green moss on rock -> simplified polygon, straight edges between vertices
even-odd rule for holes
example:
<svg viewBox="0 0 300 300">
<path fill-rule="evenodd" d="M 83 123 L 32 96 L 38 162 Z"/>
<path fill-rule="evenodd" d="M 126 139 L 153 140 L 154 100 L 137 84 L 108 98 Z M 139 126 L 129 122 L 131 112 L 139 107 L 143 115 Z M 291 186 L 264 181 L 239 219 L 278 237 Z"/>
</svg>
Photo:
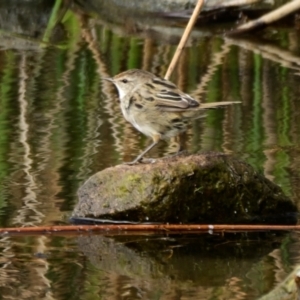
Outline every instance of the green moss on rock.
<svg viewBox="0 0 300 300">
<path fill-rule="evenodd" d="M 159 160 L 154 164 L 127 166 L 129 165 L 121 165 L 106 169 L 90 177 L 78 191 L 79 201 L 73 212 L 73 217 L 88 217 L 136 221 L 184 223 L 196 222 L 201 223 L 265 223 L 292 224 L 296 222 L 295 212 L 297 211 L 295 204 L 285 195 L 279 187 L 254 170 L 250 165 L 225 154 L 214 153 L 200 155 L 178 156 Z"/>
</svg>

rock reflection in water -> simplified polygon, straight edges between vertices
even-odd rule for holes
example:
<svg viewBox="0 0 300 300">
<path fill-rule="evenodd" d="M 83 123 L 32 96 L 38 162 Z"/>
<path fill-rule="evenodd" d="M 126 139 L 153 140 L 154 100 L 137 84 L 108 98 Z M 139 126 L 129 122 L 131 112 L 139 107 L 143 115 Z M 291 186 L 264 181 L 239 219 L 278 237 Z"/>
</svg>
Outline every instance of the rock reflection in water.
<svg viewBox="0 0 300 300">
<path fill-rule="evenodd" d="M 136 235 L 106 237 L 97 235 L 79 237 L 79 249 L 85 253 L 93 267 L 99 270 L 99 280 L 102 278 L 101 274 L 109 277 L 111 282 L 103 294 L 117 294 L 121 291 L 138 291 L 142 299 L 155 299 L 154 295 L 160 295 L 159 299 L 170 299 L 171 296 L 180 295 L 186 299 L 208 299 L 218 294 L 227 299 L 246 299 L 244 296 L 257 293 L 256 289 L 260 279 L 252 277 L 253 290 L 249 285 L 247 274 L 255 272 L 255 268 L 262 263 L 262 258 L 271 251 L 277 239 L 271 234 L 228 234 L 226 239 L 218 235 L 212 236 L 203 235 L 201 236 L 170 236 L 148 235 L 142 236 Z M 140 299 L 132 295 L 133 299 Z"/>
<path fill-rule="evenodd" d="M 67 6 L 71 1 L 1 1 L 0 14 L 0 87 L 0 226 L 55 224 L 65 219 L 65 213 L 73 209 L 78 187 L 92 174 L 102 169 L 131 159 L 145 147 L 147 140 L 132 128 L 122 117 L 114 88 L 102 82 L 102 78 L 111 76 L 130 68 L 142 68 L 160 76 L 164 75 L 183 30 L 174 23 L 160 22 L 151 18 L 136 19 L 132 14 L 128 20 L 112 9 L 93 11 L 91 15 L 77 7 Z M 255 238 L 250 234 L 242 240 L 216 237 L 186 238 L 153 236 L 116 237 L 84 236 L 79 239 L 79 251 L 74 237 L 20 237 L 0 236 L 0 298 L 7 299 L 138 299 L 255 299 L 272 290 L 299 262 L 299 238 L 297 234 L 284 236 L 279 241 L 271 236 Z M 207 117 L 200 122 L 194 122 L 183 139 L 185 146 L 190 152 L 207 151 L 221 151 L 245 159 L 282 187 L 285 192 L 299 202 L 300 136 L 299 109 L 300 105 L 299 72 L 299 28 L 286 28 L 267 31 L 251 40 L 232 41 L 212 34 L 210 27 L 203 26 L 194 30 L 172 79 L 180 88 L 201 101 L 241 101 L 242 105 L 234 110 L 219 110 L 208 112 Z M 63 4 L 51 33 L 49 22 L 55 2 Z M 162 143 L 150 156 L 160 157 L 169 151 L 168 146 Z M 76 1 L 89 5 L 90 1 Z"/>
</svg>

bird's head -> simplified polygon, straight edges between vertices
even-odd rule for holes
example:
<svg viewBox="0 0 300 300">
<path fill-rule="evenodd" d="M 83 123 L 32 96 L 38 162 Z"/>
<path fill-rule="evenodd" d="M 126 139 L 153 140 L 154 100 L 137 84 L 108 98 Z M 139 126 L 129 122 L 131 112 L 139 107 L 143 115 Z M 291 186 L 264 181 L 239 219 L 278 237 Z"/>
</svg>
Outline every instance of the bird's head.
<svg viewBox="0 0 300 300">
<path fill-rule="evenodd" d="M 103 78 L 113 83 L 116 87 L 118 91 L 120 99 L 121 99 L 127 95 L 128 93 L 132 93 L 138 86 L 145 83 L 150 80 L 154 77 L 154 75 L 146 71 L 141 70 L 137 69 L 131 69 L 129 70 L 121 73 L 111 78 Z"/>
</svg>

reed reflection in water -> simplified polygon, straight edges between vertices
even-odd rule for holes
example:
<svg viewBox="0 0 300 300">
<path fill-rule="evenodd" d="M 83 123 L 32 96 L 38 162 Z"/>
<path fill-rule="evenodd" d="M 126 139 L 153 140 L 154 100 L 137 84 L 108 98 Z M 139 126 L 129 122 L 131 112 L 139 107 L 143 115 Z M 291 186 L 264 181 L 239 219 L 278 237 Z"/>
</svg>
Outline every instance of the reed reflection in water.
<svg viewBox="0 0 300 300">
<path fill-rule="evenodd" d="M 116 89 L 110 84 L 101 80 L 130 68 L 141 68 L 164 77 L 176 44 L 144 32 L 128 35 L 122 26 L 110 26 L 102 20 L 87 18 L 77 12 L 69 11 L 62 43 L 53 42 L 51 46 L 35 41 L 22 39 L 6 33 L 0 41 L 0 226 L 32 226 L 65 222 L 76 201 L 76 192 L 81 183 L 96 172 L 113 165 L 132 160 L 150 141 L 125 121 L 120 111 Z M 2 298 L 31 299 L 168 299 L 255 299 L 269 291 L 287 275 L 299 262 L 299 238 L 296 233 L 281 237 L 254 238 L 250 237 L 239 240 L 210 236 L 193 240 L 186 237 L 159 236 L 111 237 L 94 236 L 74 237 L 45 236 L 27 237 L 0 237 L 0 293 Z M 188 152 L 209 151 L 223 151 L 244 159 L 263 172 L 278 184 L 295 200 L 299 199 L 300 139 L 298 74 L 300 66 L 298 41 L 292 38 L 297 32 L 282 32 L 274 37 L 282 40 L 282 47 L 262 41 L 234 40 L 213 36 L 202 37 L 196 30 L 171 79 L 180 88 L 200 101 L 242 101 L 241 105 L 209 111 L 206 118 L 192 122 L 189 129 L 181 138 Z M 173 143 L 162 143 L 149 154 L 153 157 L 160 157 L 173 151 Z"/>
<path fill-rule="evenodd" d="M 270 234 L 247 234 L 183 235 L 167 235 L 147 234 L 142 235 L 104 236 L 99 235 L 61 236 L 5 237 L 0 238 L 1 259 L 0 278 L 0 290 L 2 298 L 23 299 L 209 299 L 259 299 L 276 285 L 282 282 L 291 270 L 291 266 L 299 266 L 299 237 L 293 234 L 286 236 Z M 276 243 L 285 247 L 273 248 Z"/>
</svg>

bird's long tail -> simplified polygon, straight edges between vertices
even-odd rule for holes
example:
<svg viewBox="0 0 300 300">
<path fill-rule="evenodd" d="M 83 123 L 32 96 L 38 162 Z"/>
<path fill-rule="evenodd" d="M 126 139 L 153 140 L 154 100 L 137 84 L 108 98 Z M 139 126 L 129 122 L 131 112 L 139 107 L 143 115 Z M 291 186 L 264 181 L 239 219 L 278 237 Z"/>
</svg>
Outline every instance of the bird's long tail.
<svg viewBox="0 0 300 300">
<path fill-rule="evenodd" d="M 242 102 L 238 101 L 224 101 L 222 102 L 203 103 L 200 103 L 200 106 L 197 108 L 201 110 L 202 109 L 208 109 L 217 108 L 222 106 L 226 106 L 234 104 L 239 104 Z"/>
</svg>

